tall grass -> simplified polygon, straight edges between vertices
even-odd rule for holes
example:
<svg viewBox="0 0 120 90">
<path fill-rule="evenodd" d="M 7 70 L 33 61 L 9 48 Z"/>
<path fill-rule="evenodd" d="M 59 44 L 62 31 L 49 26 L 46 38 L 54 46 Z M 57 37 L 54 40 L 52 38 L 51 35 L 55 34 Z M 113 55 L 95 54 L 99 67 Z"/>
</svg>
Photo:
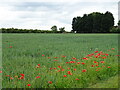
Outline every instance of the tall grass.
<svg viewBox="0 0 120 90">
<path fill-rule="evenodd" d="M 85 88 L 98 82 L 109 78 L 116 75 L 118 72 L 118 55 L 118 42 L 118 35 L 116 34 L 3 34 L 3 39 L 2 44 L 3 50 L 2 54 L 3 70 L 2 68 L 3 74 L 3 84 L 2 82 L 3 88 L 16 88 L 14 87 L 21 88 Z M 87 56 L 86 55 L 93 53 L 95 55 L 87 57 L 88 59 L 89 60 L 82 59 Z M 94 56 L 102 51 L 100 57 L 96 58 Z M 21 75 L 19 74 L 25 74 L 24 79 L 20 79 Z M 76 61 L 73 63 L 67 63 L 65 62 Z M 68 74 L 68 70 L 69 71 L 73 74 L 72 75 Z M 91 67 L 91 65 L 99 65 L 97 66 Z M 85 68 L 86 72 L 82 72 Z M 40 79 L 35 77 L 40 76 Z M 98 51 L 98 53 L 95 53 L 95 51 Z M 98 63 L 94 63 L 95 60 Z M 102 64 L 101 61 L 105 61 Z M 57 67 L 61 65 L 61 68 Z M 65 78 L 64 75 L 68 75 Z M 106 57 L 105 59 L 102 57 Z M 26 85 L 30 84 L 30 86 Z M 80 64 L 77 63 L 80 62 Z M 81 64 L 84 63 L 86 64 Z"/>
</svg>

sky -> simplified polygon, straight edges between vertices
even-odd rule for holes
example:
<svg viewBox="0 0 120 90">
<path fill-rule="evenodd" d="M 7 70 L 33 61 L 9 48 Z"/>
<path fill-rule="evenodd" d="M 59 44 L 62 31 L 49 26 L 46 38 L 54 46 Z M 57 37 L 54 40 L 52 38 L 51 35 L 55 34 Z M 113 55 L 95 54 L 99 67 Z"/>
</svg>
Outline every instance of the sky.
<svg viewBox="0 0 120 90">
<path fill-rule="evenodd" d="M 74 17 L 81 16 L 82 18 L 83 14 L 88 14 L 94 12 L 99 12 L 104 13 L 107 11 L 111 12 L 113 14 L 115 21 L 115 25 L 117 25 L 118 19 L 118 4 L 119 0 L 0 0 L 0 28 L 12 28 L 31 29 L 50 30 L 53 25 L 56 25 L 58 29 L 64 26 L 66 31 L 71 31 L 72 29 L 72 20 Z"/>
</svg>

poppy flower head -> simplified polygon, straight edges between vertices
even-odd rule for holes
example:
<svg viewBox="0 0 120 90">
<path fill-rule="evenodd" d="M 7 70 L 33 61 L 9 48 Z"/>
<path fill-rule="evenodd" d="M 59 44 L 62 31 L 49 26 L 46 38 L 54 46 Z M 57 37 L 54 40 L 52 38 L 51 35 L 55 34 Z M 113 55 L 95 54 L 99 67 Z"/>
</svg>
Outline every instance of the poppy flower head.
<svg viewBox="0 0 120 90">
<path fill-rule="evenodd" d="M 104 63 L 104 61 L 100 61 L 100 63 Z"/>
<path fill-rule="evenodd" d="M 98 53 L 98 51 L 93 52 L 96 53 Z"/>
<path fill-rule="evenodd" d="M 68 69 L 70 69 L 69 67 Z"/>
<path fill-rule="evenodd" d="M 63 77 L 67 77 L 67 75 L 63 75 Z"/>
<path fill-rule="evenodd" d="M 44 56 L 46 55 L 41 55 Z"/>
<path fill-rule="evenodd" d="M 91 65 L 91 67 L 94 67 L 94 65 Z"/>
<path fill-rule="evenodd" d="M 24 77 L 22 76 L 18 79 L 24 79 Z"/>
<path fill-rule="evenodd" d="M 40 66 L 40 64 L 37 65 Z"/>
<path fill-rule="evenodd" d="M 86 72 L 88 70 L 84 69 L 83 68 L 82 72 Z"/>
<path fill-rule="evenodd" d="M 94 63 L 97 63 L 95 60 Z"/>
<path fill-rule="evenodd" d="M 111 48 L 113 50 L 116 48 Z"/>
<path fill-rule="evenodd" d="M 12 46 L 9 46 L 9 48 L 12 48 Z"/>
<path fill-rule="evenodd" d="M 0 71 L 1 74 L 3 72 L 1 71 Z"/>
<path fill-rule="evenodd" d="M 52 84 L 52 81 L 48 81 L 49 84 Z"/>
<path fill-rule="evenodd" d="M 61 68 L 61 66 L 58 66 L 58 68 Z"/>
<path fill-rule="evenodd" d="M 76 80 L 81 80 L 77 78 L 76 78 Z"/>
<path fill-rule="evenodd" d="M 107 57 L 102 57 L 102 59 L 105 59 Z"/>
<path fill-rule="evenodd" d="M 52 68 L 55 69 L 57 68 Z"/>
<path fill-rule="evenodd" d="M 31 86 L 31 84 L 27 84 L 27 86 Z"/>
<path fill-rule="evenodd" d="M 73 70 L 76 71 L 76 69 Z"/>
<path fill-rule="evenodd" d="M 81 58 L 87 60 L 89 59 L 87 58 Z"/>
<path fill-rule="evenodd" d="M 81 63 L 84 65 L 86 63 Z"/>
<path fill-rule="evenodd" d="M 97 64 L 96 66 L 98 66 Z"/>
<path fill-rule="evenodd" d="M 40 76 L 35 77 L 38 78 L 40 78 Z"/>
<path fill-rule="evenodd" d="M 19 74 L 24 77 L 26 75 L 23 74 Z"/>
<path fill-rule="evenodd" d="M 13 79 L 13 77 L 10 77 L 10 79 Z"/>
</svg>

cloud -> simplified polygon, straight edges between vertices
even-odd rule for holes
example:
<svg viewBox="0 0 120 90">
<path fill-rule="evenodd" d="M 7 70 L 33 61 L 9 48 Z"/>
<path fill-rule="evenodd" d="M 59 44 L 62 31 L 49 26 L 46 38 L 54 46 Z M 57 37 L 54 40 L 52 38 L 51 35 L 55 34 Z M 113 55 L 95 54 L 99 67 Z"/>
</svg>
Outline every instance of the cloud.
<svg viewBox="0 0 120 90">
<path fill-rule="evenodd" d="M 37 29 L 41 29 L 50 30 L 50 29 L 53 25 L 57 25 L 59 27 L 57 28 L 64 27 L 66 28 L 66 30 L 70 31 L 72 26 L 71 25 L 73 17 L 79 16 L 83 16 L 84 13 L 88 14 L 92 12 L 99 12 L 104 13 L 107 11 L 108 11 L 112 12 L 115 18 L 115 22 L 117 25 L 118 17 L 118 10 L 117 12 L 118 4 L 118 0 L 70 0 L 72 1 L 68 0 L 2 0 L 0 4 L 0 9 L 1 13 L 0 20 L 1 21 L 0 28 L 3 27 L 7 28 L 9 27 L 24 28 L 31 29 L 29 28 Z"/>
</svg>

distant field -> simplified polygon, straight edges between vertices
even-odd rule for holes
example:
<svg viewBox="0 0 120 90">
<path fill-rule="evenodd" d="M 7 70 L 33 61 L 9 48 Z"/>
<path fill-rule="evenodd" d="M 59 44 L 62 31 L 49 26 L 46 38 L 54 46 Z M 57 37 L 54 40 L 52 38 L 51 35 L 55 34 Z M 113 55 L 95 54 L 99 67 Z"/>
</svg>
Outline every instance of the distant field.
<svg viewBox="0 0 120 90">
<path fill-rule="evenodd" d="M 118 56 L 119 58 L 118 51 L 118 34 L 2 34 L 2 49 L 3 47 L 2 54 L 2 75 L 3 79 L 2 84 L 3 88 L 86 88 L 90 87 L 94 88 L 94 87 L 96 83 L 98 88 L 102 87 L 100 86 L 99 86 L 101 82 L 106 83 L 105 81 L 112 77 L 116 76 L 118 73 Z M 115 81 L 115 86 L 113 87 L 108 87 L 111 88 L 118 88 L 117 83 L 119 82 Z M 105 84 L 102 88 L 106 88 Z M 111 82 L 113 80 L 111 79 L 110 79 Z"/>
</svg>

